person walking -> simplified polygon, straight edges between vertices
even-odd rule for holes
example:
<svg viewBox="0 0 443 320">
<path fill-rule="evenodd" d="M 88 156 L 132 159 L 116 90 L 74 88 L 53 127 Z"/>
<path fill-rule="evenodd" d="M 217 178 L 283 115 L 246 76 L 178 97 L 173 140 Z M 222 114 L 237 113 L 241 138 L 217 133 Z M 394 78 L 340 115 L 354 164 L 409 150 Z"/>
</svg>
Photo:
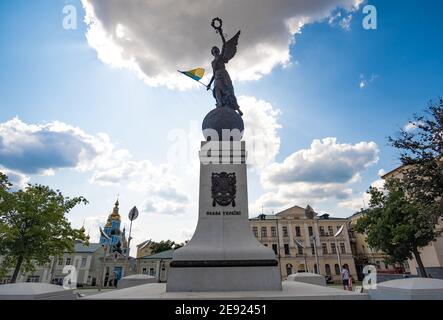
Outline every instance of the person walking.
<svg viewBox="0 0 443 320">
<path fill-rule="evenodd" d="M 353 291 L 353 276 L 351 275 L 349 275 L 348 285 L 348 289 L 349 291 Z"/>
<path fill-rule="evenodd" d="M 349 270 L 344 266 L 342 266 L 341 275 L 344 290 L 349 290 Z"/>
</svg>

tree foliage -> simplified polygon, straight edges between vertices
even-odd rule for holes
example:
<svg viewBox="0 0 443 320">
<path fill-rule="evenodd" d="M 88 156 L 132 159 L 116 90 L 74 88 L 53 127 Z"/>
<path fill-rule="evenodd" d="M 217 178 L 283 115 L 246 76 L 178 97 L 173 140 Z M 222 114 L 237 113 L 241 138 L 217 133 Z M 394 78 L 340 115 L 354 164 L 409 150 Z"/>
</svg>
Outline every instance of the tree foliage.
<svg viewBox="0 0 443 320">
<path fill-rule="evenodd" d="M 403 176 L 402 181 L 409 197 L 413 203 L 428 215 L 443 216 L 443 106 L 443 98 L 436 102 L 430 102 L 424 115 L 414 115 L 413 119 L 410 123 L 409 128 L 402 129 L 398 137 L 394 138 L 390 136 L 389 141 L 393 147 L 399 149 L 400 153 L 400 160 L 404 166 L 402 172 Z"/>
<path fill-rule="evenodd" d="M 154 254 L 162 252 L 169 250 L 174 249 L 174 250 L 184 246 L 184 244 L 178 244 L 173 241 L 169 240 L 165 240 L 167 241 L 153 242 L 152 242 L 150 246 L 152 250 L 150 254 Z"/>
<path fill-rule="evenodd" d="M 84 234 L 79 230 L 73 229 L 65 215 L 71 211 L 75 206 L 81 203 L 87 204 L 87 200 L 83 197 L 68 198 L 63 196 L 59 190 L 55 191 L 46 186 L 38 185 L 29 185 L 23 190 L 11 191 L 11 185 L 5 175 L 0 172 L 0 256 L 2 256 L 1 269 L 4 273 L 8 268 L 16 267 L 11 282 L 15 282 L 20 271 L 27 272 L 33 271 L 36 265 L 43 265 L 50 262 L 51 256 L 61 256 L 67 252 L 73 252 L 75 241 L 80 240 L 86 240 Z"/>
<path fill-rule="evenodd" d="M 415 257 L 419 266 L 422 275 L 427 276 L 419 253 L 419 249 L 428 245 L 430 242 L 435 240 L 439 233 L 435 227 L 438 219 L 432 219 L 428 216 L 422 213 L 419 207 L 415 206 L 407 195 L 403 182 L 397 179 L 391 179 L 386 182 L 384 190 L 371 187 L 369 191 L 371 198 L 369 208 L 363 211 L 363 217 L 358 220 L 356 226 L 356 231 L 360 233 L 366 234 L 368 243 L 371 247 L 384 252 L 389 256 L 389 260 L 393 263 L 397 262 L 401 263 L 408 259 Z"/>
</svg>

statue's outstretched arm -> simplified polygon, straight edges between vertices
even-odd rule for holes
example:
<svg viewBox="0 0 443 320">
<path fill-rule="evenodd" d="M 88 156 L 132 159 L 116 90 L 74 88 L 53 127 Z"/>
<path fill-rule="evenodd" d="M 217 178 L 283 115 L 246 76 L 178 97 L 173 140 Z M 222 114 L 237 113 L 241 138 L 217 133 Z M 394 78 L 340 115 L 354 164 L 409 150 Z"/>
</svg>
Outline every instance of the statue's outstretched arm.
<svg viewBox="0 0 443 320">
<path fill-rule="evenodd" d="M 224 46 L 226 42 L 226 41 L 223 31 L 223 30 L 221 27 L 218 31 L 219 35 L 220 34 L 223 44 Z"/>
<path fill-rule="evenodd" d="M 226 45 L 226 40 L 224 35 L 223 30 L 224 29 L 220 28 L 219 27 L 218 32 L 220 35 L 222 40 L 223 46 L 222 44 L 221 56 L 224 56 Z"/>
<path fill-rule="evenodd" d="M 213 74 L 211 79 L 208 85 L 207 86 L 207 90 L 210 90 L 213 82 L 214 82 L 215 78 L 215 75 Z"/>
</svg>

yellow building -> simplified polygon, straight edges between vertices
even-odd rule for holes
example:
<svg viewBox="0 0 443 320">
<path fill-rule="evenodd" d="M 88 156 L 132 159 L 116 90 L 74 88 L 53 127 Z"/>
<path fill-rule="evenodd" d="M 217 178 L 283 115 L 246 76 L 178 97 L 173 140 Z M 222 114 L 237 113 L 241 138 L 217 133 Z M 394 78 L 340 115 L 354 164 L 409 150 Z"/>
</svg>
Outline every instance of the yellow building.
<svg viewBox="0 0 443 320">
<path fill-rule="evenodd" d="M 152 250 L 151 246 L 152 242 L 151 240 L 147 240 L 137 245 L 137 252 L 136 256 L 138 260 L 138 258 L 148 256 L 152 254 Z"/>
<path fill-rule="evenodd" d="M 295 206 L 274 215 L 260 215 L 250 220 L 251 229 L 253 233 L 262 244 L 273 249 L 279 261 L 282 279 L 293 273 L 306 271 L 319 273 L 329 277 L 333 281 L 338 283 L 341 279 L 340 273 L 341 269 L 340 264 L 347 266 L 351 274 L 356 278 L 357 274 L 352 254 L 346 218 L 332 218 L 328 214 L 318 215 L 309 205 L 306 209 Z M 342 232 L 334 238 L 334 236 L 342 227 Z"/>
</svg>

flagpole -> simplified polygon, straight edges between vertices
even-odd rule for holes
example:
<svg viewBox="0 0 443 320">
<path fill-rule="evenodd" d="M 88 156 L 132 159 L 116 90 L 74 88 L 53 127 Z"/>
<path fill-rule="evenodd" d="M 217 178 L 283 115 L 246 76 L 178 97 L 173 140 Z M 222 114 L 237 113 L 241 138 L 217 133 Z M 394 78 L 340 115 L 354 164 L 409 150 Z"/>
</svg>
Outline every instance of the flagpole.
<svg viewBox="0 0 443 320">
<path fill-rule="evenodd" d="M 190 78 L 206 87 L 207 89 L 208 85 L 205 84 L 199 80 L 193 79 L 195 78 L 190 77 Z M 178 70 L 177 70 L 178 72 L 184 75 L 185 75 L 182 71 Z M 212 91 L 213 91 L 212 87 L 211 90 Z"/>
</svg>

